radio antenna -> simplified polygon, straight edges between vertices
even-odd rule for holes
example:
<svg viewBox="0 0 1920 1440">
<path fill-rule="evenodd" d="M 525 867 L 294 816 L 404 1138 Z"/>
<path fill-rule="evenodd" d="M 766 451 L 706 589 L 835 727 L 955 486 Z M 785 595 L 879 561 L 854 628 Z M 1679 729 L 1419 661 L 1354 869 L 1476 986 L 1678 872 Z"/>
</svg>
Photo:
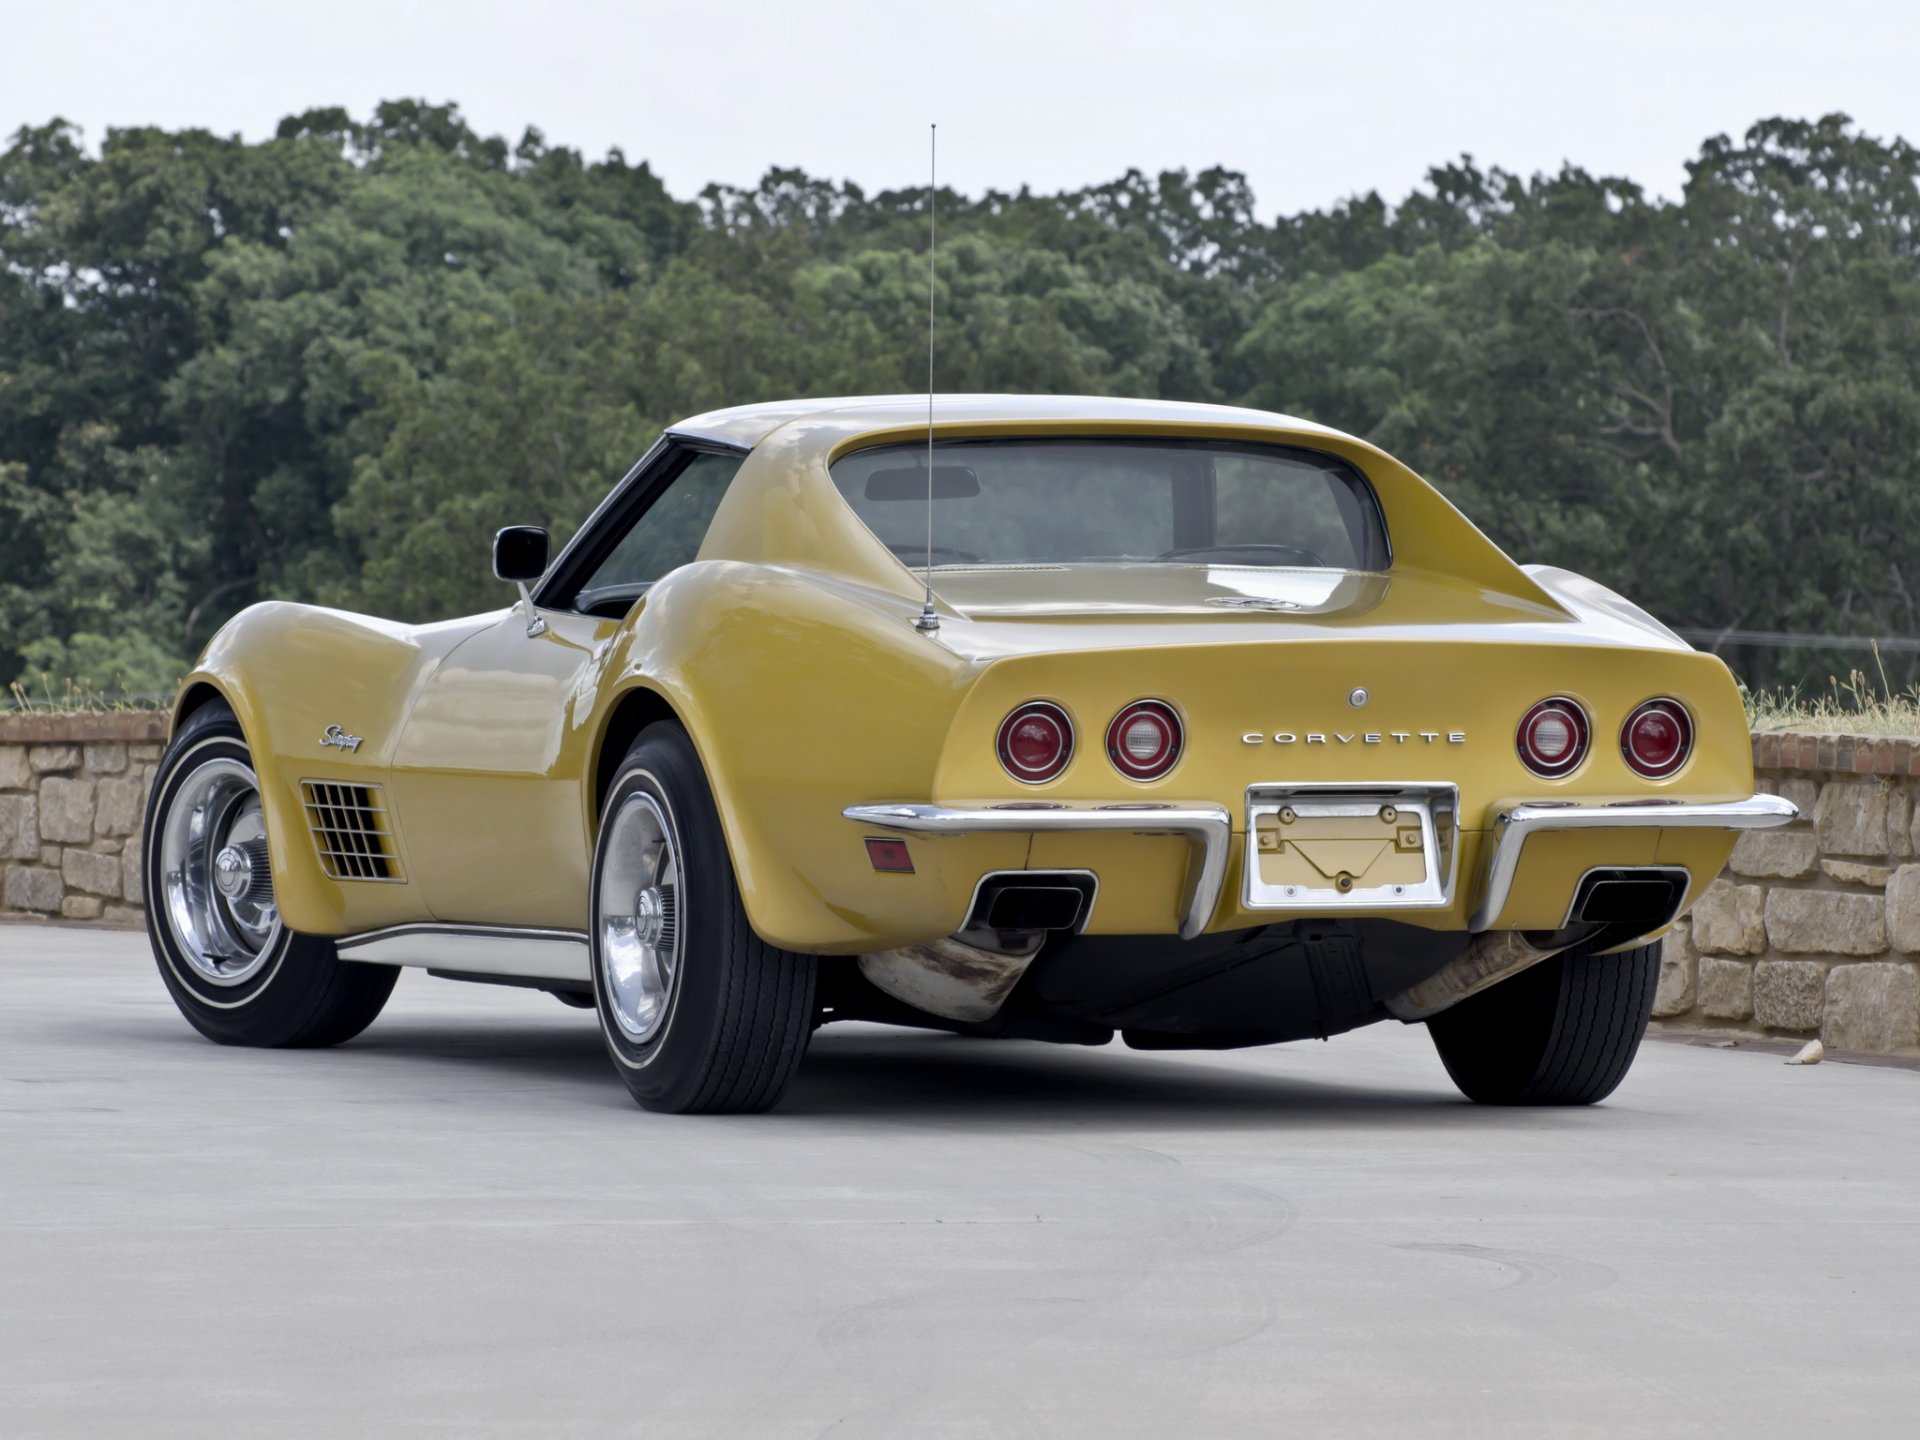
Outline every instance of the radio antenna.
<svg viewBox="0 0 1920 1440">
<path fill-rule="evenodd" d="M 929 296 L 927 337 L 928 353 L 927 414 L 928 418 L 926 536 L 923 610 L 914 622 L 917 629 L 930 634 L 938 631 L 940 622 L 934 608 L 931 581 L 934 516 L 934 382 L 935 273 L 937 182 L 937 124 L 930 124 L 929 175 L 928 199 L 929 213 Z"/>
</svg>

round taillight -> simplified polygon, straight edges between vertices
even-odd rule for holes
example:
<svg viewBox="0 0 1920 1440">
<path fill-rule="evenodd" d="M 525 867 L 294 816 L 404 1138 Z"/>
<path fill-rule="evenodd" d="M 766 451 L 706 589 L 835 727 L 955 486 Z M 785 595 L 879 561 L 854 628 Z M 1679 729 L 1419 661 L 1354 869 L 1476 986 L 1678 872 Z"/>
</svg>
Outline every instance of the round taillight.
<svg viewBox="0 0 1920 1440">
<path fill-rule="evenodd" d="M 1690 753 L 1692 738 L 1691 720 L 1685 708 L 1676 700 L 1661 698 L 1646 701 L 1631 713 L 1621 731 L 1621 749 L 1628 764 L 1643 777 L 1659 779 L 1671 775 L 1684 764 Z"/>
<path fill-rule="evenodd" d="M 1584 759 L 1589 744 L 1589 729 L 1585 713 L 1577 703 L 1564 697 L 1554 697 L 1535 704 L 1523 717 L 1516 736 L 1516 745 L 1523 762 L 1535 773 L 1546 778 L 1558 778 L 1571 773 Z"/>
<path fill-rule="evenodd" d="M 1027 783 L 1041 783 L 1056 777 L 1067 765 L 1073 750 L 1073 731 L 1070 719 L 1060 707 L 1049 702 L 1035 701 L 1021 706 L 1006 717 L 998 731 L 997 750 L 1002 765 L 1014 778 Z"/>
<path fill-rule="evenodd" d="M 1132 779 L 1144 781 L 1156 779 L 1167 773 L 1178 760 L 1183 744 L 1182 728 L 1177 714 L 1169 704 L 1155 700 L 1141 700 L 1126 706 L 1114 718 L 1106 731 L 1106 748 L 1111 761 L 1122 774 Z"/>
</svg>

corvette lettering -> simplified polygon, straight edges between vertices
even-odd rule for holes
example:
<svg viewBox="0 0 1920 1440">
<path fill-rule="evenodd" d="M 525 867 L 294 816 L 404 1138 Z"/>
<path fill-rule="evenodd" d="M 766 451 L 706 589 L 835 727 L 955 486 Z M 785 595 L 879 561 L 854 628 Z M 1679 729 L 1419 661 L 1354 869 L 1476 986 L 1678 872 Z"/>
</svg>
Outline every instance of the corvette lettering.
<svg viewBox="0 0 1920 1440">
<path fill-rule="evenodd" d="M 1246 745 L 1300 743 L 1349 745 L 1355 743 L 1367 745 L 1381 745 L 1390 741 L 1403 745 L 1417 740 L 1428 745 L 1444 742 L 1451 745 L 1466 744 L 1466 733 L 1461 731 L 1435 732 L 1367 732 L 1363 733 L 1307 732 L 1303 735 L 1295 732 L 1276 732 L 1270 735 L 1263 732 L 1247 732 L 1241 738 Z"/>
</svg>

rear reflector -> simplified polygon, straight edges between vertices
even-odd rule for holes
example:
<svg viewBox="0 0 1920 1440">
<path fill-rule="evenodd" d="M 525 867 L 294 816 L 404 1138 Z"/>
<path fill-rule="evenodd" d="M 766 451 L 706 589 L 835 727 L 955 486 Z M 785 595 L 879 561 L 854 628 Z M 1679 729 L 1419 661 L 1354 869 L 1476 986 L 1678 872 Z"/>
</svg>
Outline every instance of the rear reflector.
<svg viewBox="0 0 1920 1440">
<path fill-rule="evenodd" d="M 873 869 L 878 872 L 889 873 L 915 873 L 906 841 L 897 838 L 865 837 L 865 844 Z"/>
</svg>

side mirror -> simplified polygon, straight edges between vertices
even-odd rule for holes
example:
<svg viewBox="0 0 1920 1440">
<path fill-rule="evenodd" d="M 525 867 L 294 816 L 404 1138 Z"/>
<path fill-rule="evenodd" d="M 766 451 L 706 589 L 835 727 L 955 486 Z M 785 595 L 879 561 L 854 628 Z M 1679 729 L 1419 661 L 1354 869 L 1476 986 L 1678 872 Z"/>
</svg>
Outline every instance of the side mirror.
<svg viewBox="0 0 1920 1440">
<path fill-rule="evenodd" d="M 494 537 L 493 554 L 493 571 L 498 580 L 523 584 L 539 579 L 546 571 L 549 554 L 549 535 L 544 528 L 532 526 L 509 526 L 499 530 Z"/>
</svg>

